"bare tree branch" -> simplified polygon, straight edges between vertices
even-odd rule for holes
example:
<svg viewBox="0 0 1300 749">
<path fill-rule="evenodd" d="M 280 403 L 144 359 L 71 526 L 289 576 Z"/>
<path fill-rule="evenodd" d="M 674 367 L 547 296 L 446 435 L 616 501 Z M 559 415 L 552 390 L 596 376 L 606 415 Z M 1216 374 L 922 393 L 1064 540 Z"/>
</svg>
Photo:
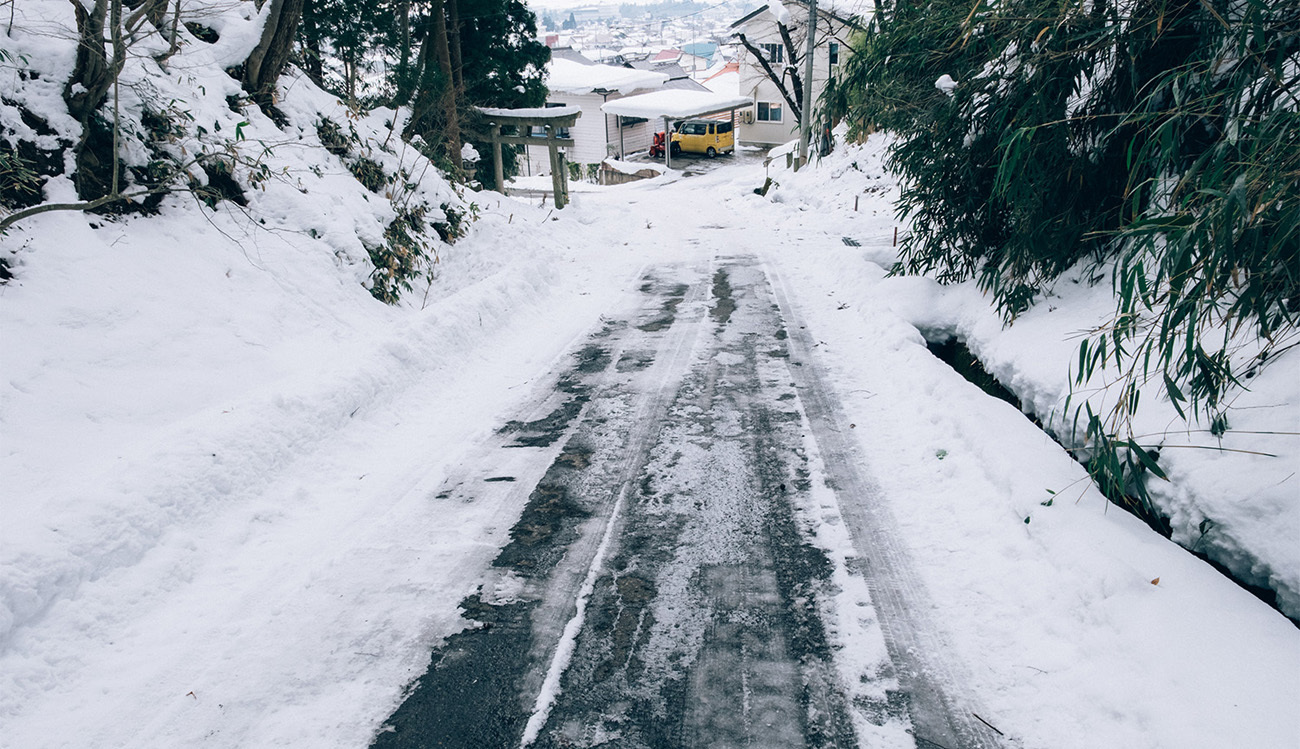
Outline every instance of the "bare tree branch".
<svg viewBox="0 0 1300 749">
<path fill-rule="evenodd" d="M 744 34 L 737 34 L 739 41 L 755 58 L 764 70 L 768 78 L 775 84 L 785 101 L 791 108 L 796 118 L 799 117 L 800 110 L 794 99 L 786 88 L 781 76 L 777 75 L 768 62 L 764 54 L 749 41 Z"/>
<path fill-rule="evenodd" d="M 114 202 L 137 198 L 169 191 L 172 186 L 168 185 L 161 185 L 148 189 L 126 193 L 110 194 L 94 200 L 71 203 L 47 203 L 24 209 L 0 218 L 0 233 L 4 232 L 11 226 L 29 217 L 52 211 L 90 211 Z"/>
<path fill-rule="evenodd" d="M 801 77 L 798 72 L 801 59 L 798 53 L 797 47 L 791 37 L 789 28 L 785 24 L 778 22 L 777 26 L 785 46 L 789 63 L 784 69 L 791 79 L 791 86 L 794 90 L 796 99 L 795 114 L 796 120 L 801 120 L 801 114 L 803 110 L 803 86 Z"/>
</svg>

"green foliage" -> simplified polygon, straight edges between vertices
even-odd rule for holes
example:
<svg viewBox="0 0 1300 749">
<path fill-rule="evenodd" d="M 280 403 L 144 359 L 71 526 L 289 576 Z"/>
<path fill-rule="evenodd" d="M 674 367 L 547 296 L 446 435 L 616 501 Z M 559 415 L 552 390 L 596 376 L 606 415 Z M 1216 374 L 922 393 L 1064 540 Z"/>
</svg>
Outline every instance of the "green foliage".
<svg viewBox="0 0 1300 749">
<path fill-rule="evenodd" d="M 464 82 L 464 104 L 510 108 L 541 107 L 545 101 L 547 90 L 544 78 L 545 65 L 550 61 L 550 49 L 536 39 L 536 17 L 522 0 L 481 0 L 477 2 L 461 1 L 460 8 L 460 41 L 462 53 Z"/>
<path fill-rule="evenodd" d="M 186 123 L 193 122 L 193 117 L 190 112 L 179 108 L 176 102 L 172 101 L 166 107 L 156 108 L 147 104 L 142 109 L 140 123 L 144 130 L 149 142 L 156 144 L 163 143 L 173 143 L 186 135 L 188 131 Z"/>
<path fill-rule="evenodd" d="M 11 209 L 31 206 L 39 202 L 41 195 L 41 179 L 31 162 L 24 158 L 15 150 L 10 149 L 7 142 L 0 141 L 0 206 Z"/>
<path fill-rule="evenodd" d="M 1117 295 L 1114 319 L 1080 346 L 1075 383 L 1082 388 L 1106 367 L 1121 371 L 1110 412 L 1087 415 L 1083 438 L 1094 451 L 1095 474 L 1116 490 L 1142 485 L 1133 478 L 1155 465 L 1127 436 L 1143 383 L 1154 380 L 1185 418 L 1208 418 L 1222 430 L 1229 391 L 1297 338 L 1300 289 L 1300 90 L 1294 85 L 1300 60 L 1300 6 L 1293 3 L 1215 0 L 1011 0 L 994 5 L 938 0 L 888 7 L 879 26 L 857 39 L 840 92 L 844 114 L 858 134 L 885 127 L 899 134 L 890 164 L 904 179 L 899 210 L 913 228 L 904 240 L 897 272 L 928 273 L 945 282 L 975 279 L 1008 321 L 1025 311 L 1055 278 L 1074 267 L 1096 282 L 1111 275 Z M 946 73 L 958 82 L 950 93 L 936 89 L 935 80 Z M 1243 345 L 1260 354 L 1241 362 Z"/>
<path fill-rule="evenodd" d="M 323 147 L 332 154 L 340 156 L 345 156 L 350 152 L 352 144 L 357 141 L 358 137 L 354 129 L 349 133 L 345 133 L 338 124 L 329 118 L 321 115 L 317 125 L 317 134 Z"/>
<path fill-rule="evenodd" d="M 366 247 L 374 268 L 371 277 L 370 293 L 377 299 L 387 304 L 396 304 L 403 291 L 411 291 L 412 281 L 428 271 L 437 260 L 436 252 L 425 239 L 426 229 L 424 220 L 429 206 L 421 203 L 409 208 L 398 208 L 396 217 L 386 228 L 383 236 L 384 244 L 378 247 Z"/>
<path fill-rule="evenodd" d="M 470 226 L 479 219 L 479 208 L 476 203 L 471 203 L 467 208 L 460 210 L 448 203 L 442 203 L 440 207 L 444 215 L 444 220 L 434 223 L 435 230 L 443 241 L 449 244 L 453 243 L 467 234 Z"/>
<path fill-rule="evenodd" d="M 430 210 L 427 204 L 421 202 L 412 206 L 395 205 L 397 216 L 386 228 L 383 236 L 384 244 L 378 247 L 366 247 L 374 268 L 370 278 L 370 293 L 377 299 L 388 304 L 396 304 L 403 293 L 412 290 L 414 280 L 423 277 L 432 282 L 434 268 L 440 260 L 435 242 L 431 241 L 426 220 Z M 464 236 L 478 216 L 478 206 L 473 203 L 461 210 L 446 202 L 440 206 L 444 219 L 432 222 L 432 228 L 442 242 L 449 244 Z"/>
<path fill-rule="evenodd" d="M 373 193 L 381 193 L 385 187 L 392 181 L 391 177 L 384 172 L 382 165 L 371 159 L 364 157 L 360 157 L 347 163 L 348 169 L 365 188 Z"/>
<path fill-rule="evenodd" d="M 1086 405 L 1075 411 L 1076 422 L 1081 417 L 1087 418 L 1082 433 L 1086 448 L 1077 452 L 1100 492 L 1114 503 L 1128 510 L 1167 538 L 1172 534 L 1168 517 L 1153 503 L 1148 487 L 1149 477 L 1167 481 L 1168 477 L 1159 465 L 1159 451 L 1142 447 L 1133 437 L 1123 438 L 1117 437 L 1104 421 Z"/>
<path fill-rule="evenodd" d="M 372 75 L 385 53 L 396 42 L 397 18 L 394 12 L 401 4 L 392 2 L 377 3 L 372 0 L 305 0 L 298 35 L 301 46 L 302 66 L 317 83 L 351 104 L 377 104 L 387 98 L 389 87 L 383 76 Z"/>
</svg>

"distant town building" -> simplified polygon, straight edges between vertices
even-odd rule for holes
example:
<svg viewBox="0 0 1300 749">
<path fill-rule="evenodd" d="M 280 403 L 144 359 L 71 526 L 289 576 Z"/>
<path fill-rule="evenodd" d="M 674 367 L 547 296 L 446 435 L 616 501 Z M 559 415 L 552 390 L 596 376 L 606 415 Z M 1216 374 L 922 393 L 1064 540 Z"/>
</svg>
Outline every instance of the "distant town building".
<svg viewBox="0 0 1300 749">
<path fill-rule="evenodd" d="M 615 118 L 602 112 L 601 105 L 605 102 L 631 95 L 664 89 L 670 76 L 660 72 L 594 63 L 573 50 L 555 50 L 547 71 L 548 97 L 546 107 L 578 106 L 583 114 L 574 127 L 561 136 L 574 140 L 574 146 L 567 150 L 566 158 L 571 163 L 596 166 L 610 156 L 622 157 L 619 143 L 628 153 L 648 150 L 652 138 L 651 125 L 645 120 L 623 119 L 621 130 Z M 528 146 L 524 174 L 549 174 L 549 156 L 545 147 Z"/>
<path fill-rule="evenodd" d="M 739 94 L 752 98 L 753 108 L 741 115 L 738 131 L 742 142 L 766 145 L 779 145 L 798 137 L 798 120 L 780 89 L 750 50 L 743 46 L 739 50 Z M 819 99 L 829 80 L 838 76 L 847 51 L 849 34 L 862 27 L 857 20 L 843 17 L 819 7 L 813 62 L 813 101 Z M 770 69 L 780 76 L 788 94 L 795 96 L 791 77 L 786 69 L 791 62 L 790 54 L 781 34 L 777 18 L 770 5 L 765 5 L 734 22 L 730 27 L 737 37 L 741 36 L 763 55 Z M 789 30 L 798 58 L 802 59 L 806 51 L 807 6 L 794 0 L 781 0 L 785 11 L 783 21 Z M 801 78 L 805 69 L 801 63 L 797 72 Z"/>
</svg>

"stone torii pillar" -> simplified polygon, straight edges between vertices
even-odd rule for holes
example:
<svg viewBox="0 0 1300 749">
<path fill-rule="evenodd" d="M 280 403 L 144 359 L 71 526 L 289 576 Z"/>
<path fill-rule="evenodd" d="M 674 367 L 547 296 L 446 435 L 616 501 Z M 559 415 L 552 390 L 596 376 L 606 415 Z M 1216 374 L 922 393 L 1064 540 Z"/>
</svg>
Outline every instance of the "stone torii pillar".
<svg viewBox="0 0 1300 749">
<path fill-rule="evenodd" d="M 562 147 L 573 148 L 575 144 L 572 139 L 557 137 L 561 128 L 573 127 L 582 113 L 576 105 L 550 108 L 510 109 L 478 108 L 489 125 L 493 152 L 494 175 L 497 192 L 505 194 L 502 144 L 523 145 L 547 145 L 552 175 L 554 202 L 557 209 L 562 209 L 568 202 L 568 181 L 564 155 L 558 149 Z M 545 136 L 529 135 L 534 127 L 544 128 Z M 516 134 L 507 134 L 502 131 L 507 128 L 516 128 Z"/>
</svg>

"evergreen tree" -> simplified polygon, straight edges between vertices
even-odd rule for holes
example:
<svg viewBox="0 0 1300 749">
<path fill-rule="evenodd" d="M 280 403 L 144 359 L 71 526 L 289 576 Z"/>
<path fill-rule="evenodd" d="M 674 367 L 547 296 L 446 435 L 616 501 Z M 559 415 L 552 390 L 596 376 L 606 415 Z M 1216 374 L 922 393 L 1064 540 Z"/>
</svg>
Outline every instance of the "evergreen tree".
<svg viewBox="0 0 1300 749">
<path fill-rule="evenodd" d="M 386 48 L 392 46 L 396 38 L 396 15 L 391 4 L 379 7 L 371 0 L 305 0 L 299 34 L 302 67 L 321 87 L 335 93 L 351 105 L 377 100 L 382 93 L 383 80 L 371 75 Z"/>
<path fill-rule="evenodd" d="M 550 59 L 550 49 L 536 39 L 536 17 L 521 0 L 481 0 L 463 7 L 460 18 L 460 44 L 463 56 L 464 96 L 466 105 L 502 107 L 539 107 L 543 105 L 547 91 L 544 74 L 545 68 Z"/>
<path fill-rule="evenodd" d="M 521 0 L 482 0 L 462 11 L 460 21 L 460 44 L 463 57 L 463 106 L 518 108 L 542 107 L 546 99 L 545 68 L 550 59 L 550 49 L 536 40 L 536 17 Z M 476 177 L 483 184 L 493 184 L 491 159 L 483 159 L 478 163 Z M 514 147 L 506 146 L 502 154 L 506 175 L 513 176 L 517 171 Z M 482 154 L 490 153 L 490 144 L 478 138 L 469 138 L 471 144 Z"/>
</svg>

